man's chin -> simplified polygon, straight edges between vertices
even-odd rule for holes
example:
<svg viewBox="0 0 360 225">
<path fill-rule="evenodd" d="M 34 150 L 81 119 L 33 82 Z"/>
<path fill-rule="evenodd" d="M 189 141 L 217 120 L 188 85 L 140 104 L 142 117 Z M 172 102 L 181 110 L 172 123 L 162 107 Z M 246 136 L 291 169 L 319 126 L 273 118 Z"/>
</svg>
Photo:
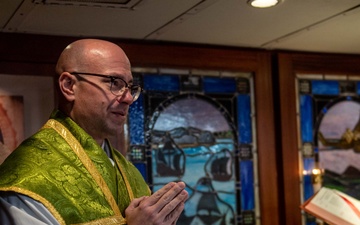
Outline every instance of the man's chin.
<svg viewBox="0 0 360 225">
<path fill-rule="evenodd" d="M 123 133 L 124 127 L 124 123 L 119 122 L 117 123 L 110 124 L 112 125 L 108 127 L 108 133 L 112 135 L 117 135 Z"/>
</svg>

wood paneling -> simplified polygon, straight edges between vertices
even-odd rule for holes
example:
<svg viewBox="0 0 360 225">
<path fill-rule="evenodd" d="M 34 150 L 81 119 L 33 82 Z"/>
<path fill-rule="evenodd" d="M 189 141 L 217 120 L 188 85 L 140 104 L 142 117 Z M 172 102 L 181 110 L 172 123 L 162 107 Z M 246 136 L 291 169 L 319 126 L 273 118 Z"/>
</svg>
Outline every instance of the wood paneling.
<svg viewBox="0 0 360 225">
<path fill-rule="evenodd" d="M 278 95 L 279 99 L 280 127 L 281 142 L 282 172 L 284 203 L 284 217 L 286 225 L 301 225 L 301 212 L 299 207 L 301 203 L 300 198 L 300 179 L 298 147 L 298 139 L 296 119 L 296 106 L 295 83 L 295 77 L 297 73 L 322 74 L 331 74 L 360 75 L 360 55 L 344 55 L 303 53 L 279 53 L 277 57 L 278 61 L 279 75 L 278 83 L 279 89 Z"/>
</svg>

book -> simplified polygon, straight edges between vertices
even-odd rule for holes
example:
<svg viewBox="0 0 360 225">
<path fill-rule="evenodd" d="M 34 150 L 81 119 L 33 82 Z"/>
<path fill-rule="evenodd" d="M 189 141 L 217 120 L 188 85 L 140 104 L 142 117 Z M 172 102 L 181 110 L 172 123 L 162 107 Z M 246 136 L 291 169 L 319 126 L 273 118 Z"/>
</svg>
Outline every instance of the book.
<svg viewBox="0 0 360 225">
<path fill-rule="evenodd" d="M 323 187 L 317 192 L 303 204 L 300 207 L 306 212 L 320 219 L 329 224 L 336 225 L 360 225 L 360 201 L 340 191 L 325 187 Z"/>
</svg>

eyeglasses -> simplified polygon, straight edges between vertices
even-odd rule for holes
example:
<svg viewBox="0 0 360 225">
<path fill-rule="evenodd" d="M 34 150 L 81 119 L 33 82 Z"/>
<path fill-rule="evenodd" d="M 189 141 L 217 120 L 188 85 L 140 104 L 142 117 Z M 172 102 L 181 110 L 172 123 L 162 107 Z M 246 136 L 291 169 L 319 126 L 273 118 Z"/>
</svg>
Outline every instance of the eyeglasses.
<svg viewBox="0 0 360 225">
<path fill-rule="evenodd" d="M 109 78 L 110 80 L 111 85 L 110 88 L 111 93 L 118 97 L 123 95 L 127 89 L 129 90 L 133 98 L 133 101 L 136 101 L 142 91 L 142 89 L 140 85 L 130 85 L 123 79 L 119 77 L 115 76 L 106 75 L 91 73 L 76 72 L 72 72 L 69 74 L 76 75 L 84 75 L 100 77 Z"/>
</svg>

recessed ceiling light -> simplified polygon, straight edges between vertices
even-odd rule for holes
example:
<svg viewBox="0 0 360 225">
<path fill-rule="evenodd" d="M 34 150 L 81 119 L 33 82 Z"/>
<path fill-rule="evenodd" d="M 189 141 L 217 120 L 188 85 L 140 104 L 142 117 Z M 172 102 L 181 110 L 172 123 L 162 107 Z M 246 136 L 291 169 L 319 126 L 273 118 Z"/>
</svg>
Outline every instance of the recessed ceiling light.
<svg viewBox="0 0 360 225">
<path fill-rule="evenodd" d="M 248 4 L 249 4 L 254 7 L 259 8 L 264 8 L 271 7 L 276 5 L 281 1 L 279 0 L 248 0 Z"/>
</svg>

